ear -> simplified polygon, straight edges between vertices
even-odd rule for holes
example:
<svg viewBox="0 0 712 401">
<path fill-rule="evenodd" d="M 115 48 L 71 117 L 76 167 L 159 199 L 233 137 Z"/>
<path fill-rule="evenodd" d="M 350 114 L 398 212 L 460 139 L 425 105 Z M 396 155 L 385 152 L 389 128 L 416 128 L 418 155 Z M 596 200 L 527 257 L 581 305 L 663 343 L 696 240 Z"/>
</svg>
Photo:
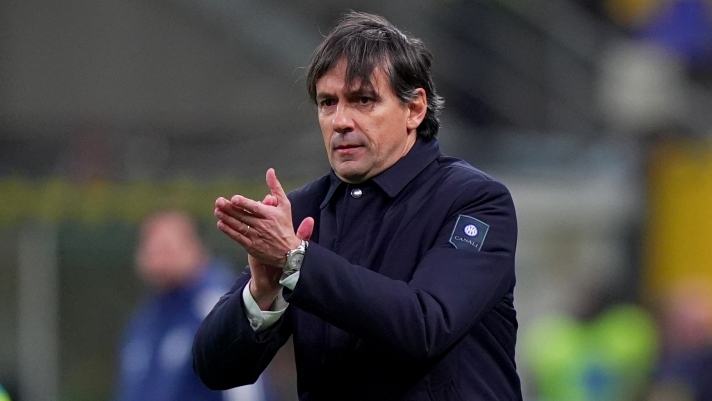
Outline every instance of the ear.
<svg viewBox="0 0 712 401">
<path fill-rule="evenodd" d="M 424 119 L 427 111 L 427 99 L 425 90 L 422 88 L 416 88 L 414 92 L 413 100 L 408 104 L 407 130 L 415 130 L 421 123 Z"/>
</svg>

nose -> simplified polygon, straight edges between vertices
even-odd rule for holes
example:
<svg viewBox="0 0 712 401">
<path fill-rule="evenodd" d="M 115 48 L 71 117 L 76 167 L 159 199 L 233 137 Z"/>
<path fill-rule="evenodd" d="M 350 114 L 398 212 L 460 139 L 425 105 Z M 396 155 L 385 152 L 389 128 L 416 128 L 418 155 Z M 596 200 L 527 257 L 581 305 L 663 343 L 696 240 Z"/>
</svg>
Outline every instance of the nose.
<svg viewBox="0 0 712 401">
<path fill-rule="evenodd" d="M 334 131 L 343 134 L 354 130 L 354 122 L 350 115 L 348 108 L 343 106 L 340 103 L 337 107 L 332 120 L 332 124 Z"/>
</svg>

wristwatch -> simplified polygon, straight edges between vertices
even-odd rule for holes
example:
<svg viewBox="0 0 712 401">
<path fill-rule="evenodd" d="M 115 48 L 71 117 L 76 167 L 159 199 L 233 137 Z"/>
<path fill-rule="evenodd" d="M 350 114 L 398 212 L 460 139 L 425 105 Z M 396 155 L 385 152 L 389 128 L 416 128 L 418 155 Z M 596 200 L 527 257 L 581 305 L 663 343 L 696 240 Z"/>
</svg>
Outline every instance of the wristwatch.
<svg viewBox="0 0 712 401">
<path fill-rule="evenodd" d="M 286 253 L 286 263 L 283 269 L 282 279 L 285 279 L 287 277 L 300 270 L 301 268 L 308 242 L 301 239 L 300 245 L 296 248 L 291 250 Z"/>
</svg>

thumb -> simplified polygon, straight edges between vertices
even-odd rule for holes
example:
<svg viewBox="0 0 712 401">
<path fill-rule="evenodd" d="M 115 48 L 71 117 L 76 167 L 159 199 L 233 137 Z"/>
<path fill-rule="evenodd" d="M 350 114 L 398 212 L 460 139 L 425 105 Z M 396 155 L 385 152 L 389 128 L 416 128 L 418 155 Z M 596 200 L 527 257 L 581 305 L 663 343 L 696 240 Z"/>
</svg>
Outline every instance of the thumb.
<svg viewBox="0 0 712 401">
<path fill-rule="evenodd" d="M 306 241 L 310 239 L 313 232 L 314 227 L 315 223 L 314 219 L 311 217 L 306 217 L 300 224 L 296 232 L 297 237 L 302 240 Z"/>
<path fill-rule="evenodd" d="M 271 168 L 267 170 L 266 178 L 266 182 L 272 193 L 277 199 L 279 204 L 282 205 L 289 204 L 288 199 L 279 181 L 276 176 L 275 169 Z"/>
</svg>

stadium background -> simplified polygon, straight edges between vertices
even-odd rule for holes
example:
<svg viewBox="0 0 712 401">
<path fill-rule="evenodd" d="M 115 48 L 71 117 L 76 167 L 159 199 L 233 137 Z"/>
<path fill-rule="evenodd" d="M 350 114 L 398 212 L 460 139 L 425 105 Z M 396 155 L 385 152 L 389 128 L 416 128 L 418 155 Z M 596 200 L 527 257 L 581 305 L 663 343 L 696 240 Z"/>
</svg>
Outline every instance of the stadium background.
<svg viewBox="0 0 712 401">
<path fill-rule="evenodd" d="M 211 215 L 214 198 L 237 193 L 264 194 L 263 171 L 272 166 L 291 189 L 318 176 L 328 168 L 313 108 L 304 91 L 304 72 L 312 51 L 340 14 L 352 9 L 378 13 L 425 41 L 433 53 L 435 81 L 446 102 L 440 139 L 444 152 L 461 157 L 499 178 L 511 188 L 519 213 L 518 286 L 515 296 L 521 325 L 520 364 L 526 400 L 543 399 L 536 374 L 548 356 L 535 353 L 542 324 L 553 315 L 589 324 L 616 306 L 633 304 L 655 324 L 636 362 L 643 373 L 640 394 L 647 394 L 659 350 L 665 345 L 665 307 L 672 293 L 712 293 L 712 208 L 712 10 L 705 0 L 490 0 L 352 1 L 198 0 L 2 0 L 0 10 L 0 382 L 16 400 L 106 400 L 111 395 L 119 331 L 145 290 L 132 269 L 138 221 L 152 211 L 168 206 L 186 209 L 200 220 L 202 232 L 215 254 L 244 266 L 246 256 L 215 229 Z M 295 400 L 293 363 L 288 346 L 271 367 L 284 400 Z M 702 317 L 699 335 L 709 340 L 710 301 L 703 295 L 696 300 Z"/>
</svg>

